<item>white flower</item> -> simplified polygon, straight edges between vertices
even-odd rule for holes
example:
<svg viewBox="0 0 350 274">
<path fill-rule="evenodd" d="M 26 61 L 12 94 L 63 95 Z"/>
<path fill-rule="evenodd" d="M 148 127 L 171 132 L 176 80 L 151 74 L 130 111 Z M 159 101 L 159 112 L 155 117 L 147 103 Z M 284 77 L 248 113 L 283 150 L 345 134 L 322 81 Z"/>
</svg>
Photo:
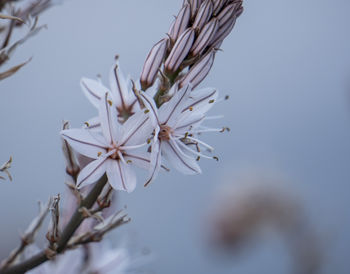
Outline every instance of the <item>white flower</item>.
<svg viewBox="0 0 350 274">
<path fill-rule="evenodd" d="M 205 118 L 205 114 L 212 106 L 218 94 L 215 89 L 209 88 L 196 91 L 192 91 L 191 85 L 188 85 L 178 91 L 176 85 L 172 91 L 170 92 L 174 94 L 170 100 L 157 109 L 153 99 L 145 93 L 141 93 L 145 106 L 149 109 L 152 122 L 154 129 L 154 136 L 152 145 L 151 162 L 151 171 L 150 178 L 146 185 L 154 179 L 159 170 L 161 163 L 161 154 L 165 157 L 172 166 L 182 173 L 191 175 L 201 173 L 201 170 L 197 162 L 199 156 L 207 158 L 212 158 L 200 153 L 200 145 L 210 150 L 214 148 L 195 138 L 195 134 L 200 132 L 199 126 Z M 196 149 L 191 149 L 192 145 Z"/>
<path fill-rule="evenodd" d="M 119 67 L 119 63 L 118 62 L 111 68 L 109 77 L 110 85 L 110 90 L 107 88 L 99 81 L 94 80 L 86 78 L 82 78 L 80 83 L 83 91 L 92 104 L 99 109 L 99 103 L 107 91 L 111 94 L 111 99 L 116 107 L 119 121 L 124 121 L 135 112 L 140 109 L 136 97 L 132 91 L 130 85 L 131 83 L 129 75 L 127 79 L 126 79 L 123 74 Z M 91 127 L 98 126 L 99 122 L 95 117 L 94 119 L 90 120 L 89 123 Z"/>
<path fill-rule="evenodd" d="M 123 125 L 120 125 L 117 120 L 116 108 L 112 101 L 108 99 L 108 92 L 99 101 L 99 118 L 101 125 L 102 135 L 98 132 L 87 129 L 75 129 L 63 130 L 61 133 L 62 137 L 72 146 L 75 151 L 94 160 L 82 169 L 79 174 L 77 180 L 78 186 L 82 187 L 95 182 L 106 172 L 109 182 L 113 188 L 118 190 L 133 191 L 136 185 L 136 177 L 134 172 L 131 167 L 134 164 L 141 167 L 148 167 L 150 162 L 149 158 L 146 153 L 136 150 L 145 145 L 152 131 L 149 121 L 149 116 L 142 111 L 140 111 L 131 116 Z"/>
</svg>

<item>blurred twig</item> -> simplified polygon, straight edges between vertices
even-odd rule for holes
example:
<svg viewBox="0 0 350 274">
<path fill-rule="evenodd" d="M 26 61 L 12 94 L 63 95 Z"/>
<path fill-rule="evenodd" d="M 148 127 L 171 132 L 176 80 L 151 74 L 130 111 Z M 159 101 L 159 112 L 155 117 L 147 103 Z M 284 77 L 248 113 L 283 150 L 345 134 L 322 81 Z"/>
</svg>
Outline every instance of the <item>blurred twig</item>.
<svg viewBox="0 0 350 274">
<path fill-rule="evenodd" d="M 12 162 L 12 157 L 9 157 L 11 158 L 0 167 L 0 172 L 1 172 L 5 173 L 8 177 L 10 181 L 12 181 L 12 177 L 9 171 L 8 171 L 11 166 Z M 5 178 L 1 176 L 0 175 L 0 179 L 6 180 L 5 179 Z"/>
</svg>

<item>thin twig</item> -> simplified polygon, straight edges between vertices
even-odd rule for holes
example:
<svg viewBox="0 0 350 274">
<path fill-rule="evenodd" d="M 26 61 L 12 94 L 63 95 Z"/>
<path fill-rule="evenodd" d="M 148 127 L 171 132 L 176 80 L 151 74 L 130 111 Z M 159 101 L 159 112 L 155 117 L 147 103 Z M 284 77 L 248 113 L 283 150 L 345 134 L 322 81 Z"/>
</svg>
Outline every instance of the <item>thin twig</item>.
<svg viewBox="0 0 350 274">
<path fill-rule="evenodd" d="M 84 219 L 84 217 L 80 209 L 83 207 L 89 209 L 93 206 L 103 189 L 107 182 L 107 176 L 105 175 L 99 179 L 85 199 L 83 199 L 80 205 L 76 210 L 69 222 L 63 231 L 61 236 L 57 244 L 56 254 L 58 254 L 63 252 L 66 248 L 68 242 L 74 233 L 80 225 Z M 1 269 L 0 274 L 21 274 L 45 262 L 49 259 L 45 249 L 37 254 L 21 263 L 13 266 L 6 269 Z"/>
</svg>

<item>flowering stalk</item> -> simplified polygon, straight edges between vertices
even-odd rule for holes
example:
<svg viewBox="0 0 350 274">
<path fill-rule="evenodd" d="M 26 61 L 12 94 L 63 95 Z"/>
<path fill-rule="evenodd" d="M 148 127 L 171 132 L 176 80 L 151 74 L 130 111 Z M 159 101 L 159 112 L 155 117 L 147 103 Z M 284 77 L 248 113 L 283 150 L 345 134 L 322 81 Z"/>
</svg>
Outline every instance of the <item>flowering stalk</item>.
<svg viewBox="0 0 350 274">
<path fill-rule="evenodd" d="M 242 0 L 185 0 L 179 13 L 172 24 L 168 33 L 168 38 L 161 40 L 166 42 L 161 45 L 167 49 L 159 51 L 159 42 L 151 49 L 150 53 L 147 57 L 142 71 L 140 81 L 142 90 L 146 90 L 155 83 L 155 79 L 159 76 L 160 82 L 158 90 L 154 98 L 158 107 L 167 100 L 167 93 L 175 82 L 180 82 L 180 88 L 191 82 L 193 88 L 200 84 L 209 72 L 215 57 L 215 53 L 221 45 L 223 41 L 233 28 L 237 18 L 243 13 Z M 156 50 L 158 54 L 153 54 Z"/>
<path fill-rule="evenodd" d="M 77 198 L 78 204 L 74 213 L 70 217 L 60 215 L 58 195 L 51 207 L 52 219 L 47 237 L 49 244 L 47 248 L 34 256 L 16 265 L 7 264 L 0 270 L 0 274 L 9 273 L 22 273 L 37 266 L 68 249 L 101 240 L 105 233 L 116 227 L 129 221 L 122 213 L 111 214 L 109 218 L 103 215 L 102 210 L 110 206 L 114 191 L 123 191 L 132 192 L 136 186 L 136 174 L 134 167 L 142 168 L 149 171 L 149 176 L 145 182 L 145 187 L 155 178 L 161 169 L 169 170 L 164 165 L 164 160 L 182 174 L 193 175 L 202 173 L 198 162 L 201 158 L 218 160 L 218 157 L 206 154 L 213 152 L 213 147 L 199 139 L 201 134 L 207 132 L 224 132 L 226 128 L 208 128 L 202 124 L 208 118 L 207 113 L 218 99 L 218 91 L 214 88 L 195 89 L 204 79 L 211 69 L 217 49 L 232 29 L 238 16 L 242 13 L 242 0 L 189 0 L 184 3 L 169 32 L 168 37 L 161 40 L 153 47 L 146 59 L 140 79 L 140 87 L 128 78 L 125 78 L 117 61 L 110 70 L 109 88 L 98 81 L 86 78 L 81 78 L 81 88 L 88 99 L 97 109 L 98 115 L 87 121 L 83 128 L 69 129 L 67 122 L 61 132 L 63 149 L 66 160 L 66 173 L 70 176 L 67 184 Z M 96 219 L 106 223 L 96 225 Z M 159 83 L 155 84 L 157 76 L 161 76 Z M 87 222 L 82 222 L 89 217 Z"/>
</svg>

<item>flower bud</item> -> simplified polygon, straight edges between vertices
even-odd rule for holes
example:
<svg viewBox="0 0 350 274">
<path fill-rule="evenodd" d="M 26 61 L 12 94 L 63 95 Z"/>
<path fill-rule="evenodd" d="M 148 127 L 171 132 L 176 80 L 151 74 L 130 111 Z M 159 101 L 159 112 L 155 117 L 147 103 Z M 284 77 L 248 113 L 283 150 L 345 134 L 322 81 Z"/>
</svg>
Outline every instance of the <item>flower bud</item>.
<svg viewBox="0 0 350 274">
<path fill-rule="evenodd" d="M 219 21 L 215 18 L 214 18 L 206 24 L 201 31 L 198 37 L 195 41 L 192 47 L 191 51 L 193 55 L 201 54 L 209 44 L 211 42 L 219 27 Z"/>
<path fill-rule="evenodd" d="M 180 35 L 187 29 L 190 20 L 191 14 L 191 8 L 189 3 L 185 4 L 184 5 L 180 11 L 173 25 L 169 34 L 170 37 L 172 42 L 175 42 Z"/>
<path fill-rule="evenodd" d="M 141 86 L 143 90 L 145 90 L 153 84 L 155 80 L 158 73 L 158 70 L 163 61 L 164 57 L 166 53 L 168 41 L 168 38 L 164 38 L 154 45 L 150 52 L 149 53 L 144 64 L 140 79 Z"/>
<path fill-rule="evenodd" d="M 215 2 L 214 0 L 213 13 L 215 15 L 217 15 L 223 7 L 226 4 L 227 0 L 216 0 Z"/>
<path fill-rule="evenodd" d="M 188 0 L 189 3 L 191 7 L 191 18 L 195 18 L 196 15 L 199 8 L 202 3 L 202 1 L 200 0 Z"/>
<path fill-rule="evenodd" d="M 212 15 L 213 11 L 213 4 L 212 0 L 207 0 L 202 3 L 196 16 L 195 20 L 193 24 L 193 28 L 196 28 L 201 29 L 209 20 Z"/>
<path fill-rule="evenodd" d="M 182 62 L 186 57 L 190 50 L 193 44 L 195 35 L 195 31 L 193 28 L 189 28 L 184 32 L 183 32 L 177 40 L 168 57 L 165 62 L 165 68 L 166 72 L 170 72 L 171 73 L 176 71 L 180 66 Z"/>
<path fill-rule="evenodd" d="M 221 27 L 226 24 L 227 21 L 232 20 L 233 17 L 237 17 L 236 16 L 237 7 L 242 4 L 239 2 L 240 3 L 235 3 L 228 5 L 218 14 L 217 19 L 218 19 L 220 23 L 220 27 Z"/>
<path fill-rule="evenodd" d="M 179 84 L 179 88 L 181 88 L 187 85 L 188 84 L 192 84 L 193 89 L 204 80 L 204 79 L 208 74 L 213 64 L 215 56 L 216 51 L 217 50 L 213 49 L 206 54 L 194 65 L 192 67 L 189 71 L 180 82 Z"/>
<path fill-rule="evenodd" d="M 232 30 L 235 24 L 237 17 L 232 17 L 222 26 L 220 26 L 220 27 L 214 36 L 214 37 L 210 43 L 210 46 L 214 48 L 219 48 L 224 40 Z"/>
</svg>

